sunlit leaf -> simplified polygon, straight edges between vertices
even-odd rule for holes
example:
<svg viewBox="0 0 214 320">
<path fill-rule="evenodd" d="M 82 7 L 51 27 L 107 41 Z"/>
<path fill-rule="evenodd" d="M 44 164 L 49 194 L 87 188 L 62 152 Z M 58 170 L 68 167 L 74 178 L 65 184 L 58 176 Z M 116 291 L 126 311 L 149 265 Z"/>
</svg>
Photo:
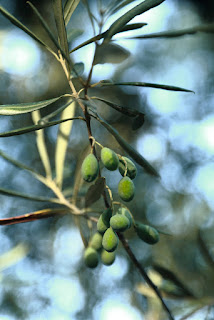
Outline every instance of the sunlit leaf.
<svg viewBox="0 0 214 320">
<path fill-rule="evenodd" d="M 142 114 L 138 111 L 127 107 L 121 106 L 117 104 L 102 98 L 98 97 L 91 97 L 91 99 L 94 99 L 105 103 L 106 104 L 119 112 L 120 112 L 130 117 L 135 117 Z"/>
<path fill-rule="evenodd" d="M 94 65 L 99 64 L 111 63 L 114 64 L 120 63 L 127 59 L 130 55 L 130 52 L 118 45 L 110 43 L 104 43 L 100 45 L 97 45 L 95 57 L 94 61 Z"/>
<path fill-rule="evenodd" d="M 112 82 L 102 82 L 101 80 L 100 86 L 115 86 L 119 85 L 128 86 L 132 86 L 147 87 L 160 89 L 172 91 L 177 91 L 190 92 L 194 93 L 194 91 L 187 89 L 175 86 L 160 84 L 153 83 L 141 82 L 120 82 L 116 83 Z"/>
<path fill-rule="evenodd" d="M 29 222 L 41 219 L 52 217 L 58 215 L 68 214 L 68 210 L 63 208 L 63 209 L 58 208 L 54 209 L 53 208 L 51 209 L 44 209 L 30 213 L 18 216 L 1 219 L 0 220 L 0 225 L 9 225 L 21 223 Z"/>
<path fill-rule="evenodd" d="M 64 14 L 65 24 L 67 25 L 70 20 L 71 17 L 76 8 L 80 1 L 81 0 L 67 0 L 64 7 Z"/>
<path fill-rule="evenodd" d="M 172 38 L 193 34 L 200 32 L 209 33 L 214 33 L 214 24 L 212 23 L 208 24 L 206 24 L 193 27 L 189 28 L 182 29 L 178 30 L 171 30 L 160 32 L 142 35 L 141 36 L 131 37 L 127 39 L 143 39 L 162 38 Z"/>
<path fill-rule="evenodd" d="M 65 122 L 60 124 L 58 131 L 56 146 L 55 157 L 56 182 L 57 184 L 60 189 L 62 188 L 63 181 L 64 163 L 70 135 L 70 133 L 72 129 L 73 121 L 68 121 L 70 122 Z M 71 102 L 69 106 L 62 112 L 61 116 L 61 120 L 63 120 L 69 118 L 73 118 L 75 113 L 75 102 Z"/>
<path fill-rule="evenodd" d="M 112 36 L 120 31 L 122 27 L 123 27 L 131 20 L 136 16 L 141 14 L 151 9 L 152 8 L 157 6 L 161 4 L 165 0 L 152 0 L 154 1 L 148 0 L 143 1 L 143 2 L 131 9 L 115 21 L 110 27 L 106 33 L 104 39 L 105 41 L 109 41 L 112 37 Z"/>
<path fill-rule="evenodd" d="M 30 250 L 29 246 L 28 245 L 23 243 L 19 243 L 19 244 L 13 247 L 13 248 L 6 252 L 0 255 L 0 272 L 12 266 L 18 262 L 26 257 Z"/>
<path fill-rule="evenodd" d="M 33 201 L 45 202 L 58 203 L 59 203 L 59 200 L 57 199 L 51 198 L 40 196 L 36 196 L 23 193 L 13 190 L 10 189 L 0 188 L 0 194 L 13 197 L 17 197 Z"/>
<path fill-rule="evenodd" d="M 120 145 L 134 161 L 144 168 L 148 173 L 157 177 L 159 177 L 159 175 L 158 173 L 149 162 L 127 143 L 120 135 L 117 130 L 110 125 L 103 119 L 102 120 L 101 116 L 96 115 L 95 118 L 96 119 L 111 133 Z"/>
<path fill-rule="evenodd" d="M 0 105 L 0 115 L 15 115 L 32 112 L 33 111 L 38 110 L 47 106 L 55 102 L 61 98 L 66 97 L 66 95 L 63 95 L 58 97 L 42 101 L 35 102 L 29 103 L 25 103 L 6 105 Z"/>
<path fill-rule="evenodd" d="M 0 133 L 0 138 L 3 137 L 8 137 L 13 136 L 20 135 L 42 129 L 50 127 L 68 121 L 76 120 L 80 120 L 85 121 L 85 119 L 81 117 L 72 117 L 74 118 L 70 118 L 62 120 L 54 121 L 42 124 L 35 125 L 22 128 L 9 131 L 8 132 Z"/>
<path fill-rule="evenodd" d="M 52 177 L 51 167 L 48 152 L 46 146 L 44 134 L 44 130 L 38 130 L 37 132 L 36 130 L 36 134 L 37 140 L 36 138 L 37 144 L 37 146 L 41 160 L 43 164 L 46 174 L 47 179 Z M 39 109 L 37 110 L 32 112 L 32 118 L 35 125 L 38 123 L 41 118 Z"/>
<path fill-rule="evenodd" d="M 45 47 L 53 54 L 55 55 L 55 54 L 51 48 L 46 44 L 36 35 L 31 31 L 17 19 L 1 6 L 0 7 L 0 12 L 13 24 L 22 30 L 26 33 L 32 38 L 35 40 L 41 45 Z"/>
<path fill-rule="evenodd" d="M 97 179 L 94 185 L 90 186 L 86 194 L 85 199 L 85 204 L 86 208 L 90 206 L 94 203 L 99 200 L 104 191 L 105 187 L 105 179 L 102 177 Z"/>
</svg>

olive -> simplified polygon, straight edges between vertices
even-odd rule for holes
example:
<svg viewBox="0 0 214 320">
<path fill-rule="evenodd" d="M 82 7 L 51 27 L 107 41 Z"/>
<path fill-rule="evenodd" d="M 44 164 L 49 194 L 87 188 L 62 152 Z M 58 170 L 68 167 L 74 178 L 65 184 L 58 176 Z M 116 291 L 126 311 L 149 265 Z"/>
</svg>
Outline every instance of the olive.
<svg viewBox="0 0 214 320">
<path fill-rule="evenodd" d="M 122 178 L 119 183 L 118 186 L 118 193 L 121 199 L 127 202 L 131 201 L 133 199 L 135 191 L 135 187 L 134 184 L 130 178 L 126 176 L 127 177 Z"/>
<path fill-rule="evenodd" d="M 120 214 L 115 214 L 110 220 L 110 224 L 113 229 L 118 232 L 122 232 L 128 229 L 130 225 L 129 219 L 124 215 Z"/>
<path fill-rule="evenodd" d="M 125 157 L 121 158 L 123 159 L 120 159 L 119 167 L 119 171 L 122 176 L 126 175 L 125 174 L 126 168 L 127 165 L 127 171 L 126 176 L 127 176 L 131 179 L 133 180 L 136 176 L 137 172 L 137 169 L 135 165 L 129 158 Z"/>
<path fill-rule="evenodd" d="M 82 164 L 81 171 L 83 179 L 87 182 L 91 182 L 95 180 L 98 174 L 99 168 L 98 162 L 94 154 L 89 154 L 84 160 Z"/>
<path fill-rule="evenodd" d="M 115 260 L 116 255 L 115 251 L 111 252 L 109 252 L 103 249 L 101 253 L 101 260 L 103 264 L 109 266 L 113 264 Z"/>
<path fill-rule="evenodd" d="M 104 233 L 110 226 L 110 219 L 112 215 L 112 210 L 109 208 L 107 208 L 100 216 L 97 223 L 97 231 L 102 234 L 104 234 Z"/>
<path fill-rule="evenodd" d="M 92 237 L 89 243 L 89 246 L 95 249 L 96 250 L 98 250 L 102 248 L 102 235 L 98 232 L 96 232 Z"/>
<path fill-rule="evenodd" d="M 140 223 L 136 223 L 135 228 L 137 234 L 140 239 L 147 243 L 152 245 L 153 244 L 157 243 L 159 240 L 159 232 L 154 228 L 150 226 Z"/>
<path fill-rule="evenodd" d="M 97 251 L 93 248 L 90 247 L 86 248 L 86 249 L 84 253 L 84 261 L 87 267 L 92 268 L 98 267 L 97 266 L 99 261 L 99 257 Z"/>
<path fill-rule="evenodd" d="M 101 159 L 104 165 L 108 170 L 113 171 L 117 169 L 119 164 L 119 159 L 116 153 L 112 150 L 106 147 L 103 147 L 101 151 Z"/>
<path fill-rule="evenodd" d="M 119 241 L 117 234 L 114 231 L 110 226 L 105 232 L 103 236 L 102 243 L 103 248 L 107 251 L 109 252 L 113 252 L 117 248 Z"/>
<path fill-rule="evenodd" d="M 129 227 L 129 229 L 132 225 L 132 219 L 133 221 L 131 214 L 130 213 L 126 208 L 122 207 L 118 209 L 117 213 L 120 214 L 125 215 L 128 219 L 130 224 Z"/>
</svg>

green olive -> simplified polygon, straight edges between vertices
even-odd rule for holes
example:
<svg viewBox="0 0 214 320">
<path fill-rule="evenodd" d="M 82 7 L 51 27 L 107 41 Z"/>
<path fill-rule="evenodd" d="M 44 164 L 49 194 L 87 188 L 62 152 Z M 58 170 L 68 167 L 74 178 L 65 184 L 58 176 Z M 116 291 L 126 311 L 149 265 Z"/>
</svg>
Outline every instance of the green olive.
<svg viewBox="0 0 214 320">
<path fill-rule="evenodd" d="M 110 219 L 112 215 L 112 210 L 109 208 L 105 210 L 104 211 L 100 216 L 97 223 L 97 231 L 102 234 L 104 234 L 104 233 L 110 226 Z"/>
<path fill-rule="evenodd" d="M 96 250 L 98 250 L 102 248 L 102 235 L 98 232 L 96 232 L 92 237 L 89 243 L 89 246 L 95 249 Z"/>
<path fill-rule="evenodd" d="M 103 248 L 107 251 L 109 252 L 113 252 L 117 248 L 119 241 L 117 234 L 114 231 L 110 226 L 105 232 L 103 236 L 102 243 Z"/>
<path fill-rule="evenodd" d="M 81 171 L 83 179 L 87 182 L 91 182 L 95 180 L 98 174 L 99 168 L 98 162 L 94 154 L 89 154 L 84 160 L 82 164 Z"/>
<path fill-rule="evenodd" d="M 111 252 L 109 252 L 103 249 L 101 253 L 101 260 L 103 264 L 109 266 L 113 264 L 115 260 L 116 255 L 115 251 Z"/>
<path fill-rule="evenodd" d="M 119 171 L 122 176 L 126 175 L 125 174 L 126 167 L 127 165 L 127 171 L 126 176 L 127 176 L 131 179 L 133 180 L 136 176 L 137 172 L 137 169 L 135 165 L 129 158 L 125 157 L 121 158 L 123 159 L 120 159 L 119 167 Z"/>
<path fill-rule="evenodd" d="M 154 228 L 150 226 L 140 223 L 136 223 L 135 225 L 135 229 L 137 234 L 140 239 L 147 243 L 153 245 L 151 244 L 156 244 L 159 240 L 159 232 Z"/>
<path fill-rule="evenodd" d="M 84 255 L 84 261 L 87 267 L 92 268 L 98 267 L 97 266 L 99 261 L 99 257 L 97 251 L 93 248 L 89 247 L 85 250 Z"/>
<path fill-rule="evenodd" d="M 113 229 L 117 232 L 122 232 L 126 230 L 130 227 L 130 223 L 128 218 L 124 215 L 120 214 L 115 214 L 110 220 L 110 224 Z"/>
<path fill-rule="evenodd" d="M 122 178 L 119 183 L 118 186 L 118 193 L 121 199 L 124 201 L 128 202 L 132 200 L 134 196 L 135 191 L 135 187 L 134 184 L 130 178 L 126 176 L 127 177 Z"/>
<path fill-rule="evenodd" d="M 132 226 L 132 221 L 133 219 L 130 213 L 126 208 L 122 207 L 118 209 L 117 213 L 120 214 L 124 215 L 128 218 L 129 222 L 130 223 L 129 228 Z"/>
<path fill-rule="evenodd" d="M 101 159 L 104 165 L 108 170 L 113 171 L 117 169 L 119 164 L 119 159 L 116 153 L 112 150 L 108 148 L 104 147 L 101 151 Z"/>
</svg>

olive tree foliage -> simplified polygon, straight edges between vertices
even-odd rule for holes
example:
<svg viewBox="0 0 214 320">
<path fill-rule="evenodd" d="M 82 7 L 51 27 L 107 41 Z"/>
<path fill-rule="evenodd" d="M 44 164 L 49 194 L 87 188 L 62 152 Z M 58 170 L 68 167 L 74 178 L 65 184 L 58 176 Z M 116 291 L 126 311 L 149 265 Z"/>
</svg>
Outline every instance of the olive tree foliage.
<svg viewBox="0 0 214 320">
<path fill-rule="evenodd" d="M 27 172 L 37 181 L 46 187 L 50 196 L 37 195 L 0 187 L 1 194 L 7 195 L 44 203 L 43 209 L 29 213 L 26 206 L 26 213 L 19 216 L 1 219 L 0 224 L 5 225 L 15 224 L 53 217 L 61 217 L 67 215 L 72 215 L 80 233 L 85 249 L 82 259 L 85 263 L 85 267 L 96 268 L 99 263 L 107 265 L 113 264 L 117 253 L 118 242 L 122 244 L 134 266 L 142 276 L 150 288 L 149 294 L 142 289 L 142 294 L 149 297 L 156 297 L 169 318 L 174 319 L 173 314 L 163 299 L 163 291 L 166 297 L 182 295 L 193 298 L 187 288 L 169 270 L 157 269 L 174 286 L 172 291 L 157 286 L 155 282 L 147 273 L 130 246 L 126 234 L 126 230 L 131 229 L 136 237 L 150 245 L 154 245 L 159 242 L 160 234 L 164 237 L 169 236 L 162 230 L 158 230 L 152 226 L 136 219 L 133 211 L 130 206 L 131 202 L 134 198 L 136 190 L 134 178 L 144 171 L 152 181 L 151 186 L 160 183 L 160 176 L 157 169 L 135 149 L 124 137 L 123 133 L 115 129 L 111 122 L 103 116 L 99 106 L 100 101 L 105 110 L 115 110 L 120 113 L 131 122 L 132 129 L 127 135 L 137 132 L 144 124 L 144 114 L 140 108 L 128 107 L 123 102 L 111 101 L 103 97 L 102 92 L 103 88 L 110 88 L 131 86 L 173 91 L 180 91 L 186 94 L 193 94 L 192 90 L 171 85 L 146 82 L 130 81 L 123 82 L 103 79 L 101 74 L 98 82 L 93 83 L 93 70 L 96 65 L 103 64 L 110 62 L 118 65 L 129 58 L 129 52 L 115 42 L 114 35 L 143 28 L 147 23 L 131 23 L 133 18 L 161 5 L 165 0 L 146 0 L 134 5 L 134 1 L 111 1 L 107 4 L 97 1 L 98 15 L 94 15 L 87 1 L 82 1 L 89 16 L 94 36 L 70 49 L 73 33 L 68 31 L 67 25 L 72 26 L 72 16 L 80 4 L 80 0 L 68 0 L 64 3 L 60 0 L 53 0 L 50 14 L 54 16 L 57 37 L 46 20 L 43 12 L 39 12 L 35 5 L 29 1 L 25 4 L 32 9 L 48 39 L 47 43 L 40 35 L 32 31 L 18 20 L 4 8 L 0 7 L 1 14 L 17 27 L 21 29 L 52 55 L 59 65 L 62 71 L 69 90 L 65 89 L 64 93 L 45 100 L 27 103 L 22 103 L 0 106 L 0 116 L 19 117 L 21 123 L 25 123 L 24 119 L 29 113 L 32 118 L 32 125 L 22 126 L 6 132 L 0 132 L 0 138 L 24 135 L 34 131 L 36 137 L 37 147 L 45 174 L 40 173 L 11 157 L 1 150 L 0 156 L 17 167 Z M 87 148 L 82 148 L 74 170 L 67 172 L 69 167 L 66 156 L 69 151 L 69 140 L 75 133 L 75 122 L 79 122 L 86 132 Z M 213 23 L 190 28 L 139 35 L 132 39 L 167 38 L 174 38 L 199 32 L 208 33 L 214 32 Z M 94 52 L 91 58 L 92 62 L 87 76 L 83 76 L 84 62 L 73 63 L 72 53 L 90 45 L 94 44 Z M 50 151 L 47 145 L 45 134 L 46 128 L 58 126 L 58 131 L 54 144 L 55 155 L 54 161 L 50 160 Z M 108 132 L 118 146 L 116 150 L 100 143 L 99 135 L 94 134 L 98 125 L 101 131 Z M 116 190 L 109 187 L 108 172 L 117 171 L 120 175 Z M 106 30 L 108 19 L 133 2 L 134 6 L 112 22 Z M 64 187 L 65 180 L 70 174 L 72 183 L 68 192 Z M 200 302 L 200 306 L 209 305 L 207 299 L 204 303 Z M 54 111 L 50 111 L 53 104 Z M 121 152 L 117 153 L 118 147 Z"/>
</svg>

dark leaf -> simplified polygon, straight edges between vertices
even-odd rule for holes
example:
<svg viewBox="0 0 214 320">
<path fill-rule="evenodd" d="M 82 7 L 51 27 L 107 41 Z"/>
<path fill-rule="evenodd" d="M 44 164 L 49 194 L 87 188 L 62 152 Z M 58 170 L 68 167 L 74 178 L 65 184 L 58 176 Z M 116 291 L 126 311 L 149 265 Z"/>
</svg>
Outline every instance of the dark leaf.
<svg viewBox="0 0 214 320">
<path fill-rule="evenodd" d="M 102 177 L 97 179 L 94 185 L 90 186 L 86 194 L 85 199 L 85 207 L 89 207 L 91 205 L 95 202 L 99 200 L 101 196 L 104 191 L 105 187 L 105 179 Z"/>
<path fill-rule="evenodd" d="M 36 196 L 23 193 L 8 189 L 2 188 L 0 188 L 0 194 L 6 195 L 7 196 L 18 197 L 29 200 L 44 202 L 49 202 L 58 203 L 58 200 L 56 199 L 40 196 Z"/>
<path fill-rule="evenodd" d="M 175 86 L 159 84 L 154 83 L 140 82 L 120 82 L 116 83 L 112 82 L 105 82 L 101 81 L 100 85 L 103 86 L 110 86 L 125 85 L 130 86 L 147 87 L 161 89 L 165 90 L 174 91 L 190 92 L 194 93 L 194 91 L 187 89 Z"/>
<path fill-rule="evenodd" d="M 133 120 L 132 125 L 132 130 L 136 130 L 143 126 L 144 122 L 145 115 L 142 113 L 140 113 L 140 114 L 136 116 Z"/>
<path fill-rule="evenodd" d="M 67 25 L 70 20 L 71 17 L 76 8 L 80 1 L 81 0 L 67 0 L 64 7 L 64 15 L 65 25 Z"/>
<path fill-rule="evenodd" d="M 114 64 L 120 63 L 127 59 L 130 55 L 130 52 L 118 45 L 109 43 L 104 43 L 100 45 L 97 45 L 95 57 L 94 61 L 94 65 L 99 64 L 111 63 Z"/>
</svg>

